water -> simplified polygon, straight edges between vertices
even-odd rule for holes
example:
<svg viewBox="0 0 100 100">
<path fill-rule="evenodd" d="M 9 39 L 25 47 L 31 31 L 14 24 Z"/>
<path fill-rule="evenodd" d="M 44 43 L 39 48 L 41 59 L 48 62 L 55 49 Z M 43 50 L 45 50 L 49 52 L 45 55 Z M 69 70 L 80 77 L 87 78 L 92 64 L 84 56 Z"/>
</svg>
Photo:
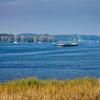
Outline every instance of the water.
<svg viewBox="0 0 100 100">
<path fill-rule="evenodd" d="M 17 43 L 19 44 L 1 43 L 0 45 L 0 82 L 2 82 L 6 81 L 20 78 L 33 77 L 33 76 L 38 78 L 41 79 L 70 79 L 84 77 L 93 77 L 100 78 L 100 43 L 92 42 L 90 43 L 81 44 L 77 47 L 70 47 L 60 48 L 56 46 L 55 46 L 51 43 L 44 43 L 40 44 L 30 43 Z"/>
</svg>

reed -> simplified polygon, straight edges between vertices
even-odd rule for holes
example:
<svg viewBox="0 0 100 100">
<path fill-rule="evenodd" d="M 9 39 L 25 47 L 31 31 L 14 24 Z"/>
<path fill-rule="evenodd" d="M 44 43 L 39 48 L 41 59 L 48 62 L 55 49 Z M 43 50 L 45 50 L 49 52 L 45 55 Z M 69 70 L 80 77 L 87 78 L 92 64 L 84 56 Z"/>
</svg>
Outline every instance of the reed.
<svg viewBox="0 0 100 100">
<path fill-rule="evenodd" d="M 100 100 L 100 81 L 99 79 L 91 78 L 76 79 L 72 80 L 39 80 L 35 78 L 27 78 L 29 79 L 25 79 L 17 80 L 5 83 L 1 83 L 0 86 L 0 100 Z"/>
</svg>

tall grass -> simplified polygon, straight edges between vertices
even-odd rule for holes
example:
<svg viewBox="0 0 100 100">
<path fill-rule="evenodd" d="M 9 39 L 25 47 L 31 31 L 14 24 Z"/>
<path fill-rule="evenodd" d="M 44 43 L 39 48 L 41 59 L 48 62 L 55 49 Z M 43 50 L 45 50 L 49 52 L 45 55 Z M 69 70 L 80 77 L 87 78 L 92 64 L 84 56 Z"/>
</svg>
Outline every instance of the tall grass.
<svg viewBox="0 0 100 100">
<path fill-rule="evenodd" d="M 98 79 L 91 78 L 87 78 L 71 80 L 39 80 L 34 78 L 31 78 L 27 79 L 17 80 L 5 83 L 0 84 L 0 100 L 100 100 L 100 80 Z"/>
</svg>

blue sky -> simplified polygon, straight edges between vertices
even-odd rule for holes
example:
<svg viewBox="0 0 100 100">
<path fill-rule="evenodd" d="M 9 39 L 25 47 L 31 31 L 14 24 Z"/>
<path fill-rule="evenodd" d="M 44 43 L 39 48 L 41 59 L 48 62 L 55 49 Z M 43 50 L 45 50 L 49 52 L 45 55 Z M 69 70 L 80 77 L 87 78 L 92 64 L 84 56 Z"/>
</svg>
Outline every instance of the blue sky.
<svg viewBox="0 0 100 100">
<path fill-rule="evenodd" d="M 100 23 L 100 0 L 0 0 L 0 32 L 18 33 L 29 32 L 41 33 L 60 34 L 70 34 L 74 33 L 85 34 L 95 34 L 100 35 L 100 27 L 99 29 Z"/>
</svg>

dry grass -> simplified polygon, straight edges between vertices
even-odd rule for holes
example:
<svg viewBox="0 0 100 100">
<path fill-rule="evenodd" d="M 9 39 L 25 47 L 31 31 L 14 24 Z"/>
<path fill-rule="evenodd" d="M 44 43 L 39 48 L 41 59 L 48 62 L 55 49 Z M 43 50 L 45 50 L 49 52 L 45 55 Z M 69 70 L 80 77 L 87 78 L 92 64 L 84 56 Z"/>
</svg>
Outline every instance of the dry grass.
<svg viewBox="0 0 100 100">
<path fill-rule="evenodd" d="M 100 100 L 100 83 L 99 79 L 87 78 L 82 79 L 68 80 L 62 80 L 64 81 L 58 80 L 40 80 L 32 78 L 28 79 L 26 79 L 18 80 L 6 83 L 4 83 L 0 85 L 0 100 Z"/>
</svg>

